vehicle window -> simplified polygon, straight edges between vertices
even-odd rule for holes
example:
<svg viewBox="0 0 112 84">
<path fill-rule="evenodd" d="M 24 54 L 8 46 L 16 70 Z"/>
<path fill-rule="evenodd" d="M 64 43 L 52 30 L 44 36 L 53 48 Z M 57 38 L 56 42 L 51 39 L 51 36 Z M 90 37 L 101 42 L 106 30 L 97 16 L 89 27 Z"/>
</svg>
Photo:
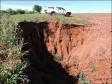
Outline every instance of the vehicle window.
<svg viewBox="0 0 112 84">
<path fill-rule="evenodd" d="M 60 9 L 64 10 L 66 9 L 62 8 Z"/>
<path fill-rule="evenodd" d="M 61 7 L 57 7 L 58 10 L 61 10 Z"/>
<path fill-rule="evenodd" d="M 54 9 L 54 7 L 47 7 L 50 9 Z"/>
<path fill-rule="evenodd" d="M 55 7 L 59 10 L 66 10 L 64 8 L 60 7 Z"/>
</svg>

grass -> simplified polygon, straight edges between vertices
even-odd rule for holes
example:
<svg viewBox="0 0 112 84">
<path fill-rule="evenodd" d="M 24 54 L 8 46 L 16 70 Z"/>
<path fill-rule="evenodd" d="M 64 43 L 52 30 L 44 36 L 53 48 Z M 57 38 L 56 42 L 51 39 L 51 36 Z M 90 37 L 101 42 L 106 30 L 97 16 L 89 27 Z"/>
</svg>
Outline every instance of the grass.
<svg viewBox="0 0 112 84">
<path fill-rule="evenodd" d="M 87 79 L 82 70 L 80 73 L 79 79 L 81 83 L 82 84 L 92 84 L 89 82 L 91 81 Z"/>
<path fill-rule="evenodd" d="M 77 18 L 70 17 L 66 17 L 62 15 L 55 15 L 53 18 L 57 21 L 63 24 L 69 24 L 80 25 L 84 25 L 88 23 L 89 22 L 85 19 Z"/>
<path fill-rule="evenodd" d="M 96 65 L 94 64 L 92 64 L 91 68 L 93 73 L 94 72 L 96 71 Z"/>
<path fill-rule="evenodd" d="M 59 54 L 52 53 L 53 56 L 55 61 L 58 62 L 62 61 L 63 60 L 62 56 L 57 55 Z"/>
<path fill-rule="evenodd" d="M 49 21 L 47 20 L 52 19 L 63 24 L 71 24 L 80 25 L 84 25 L 88 23 L 89 22 L 85 19 L 77 18 L 70 17 L 66 17 L 63 15 L 57 15 L 51 16 L 48 14 L 41 14 L 35 13 L 37 14 L 24 14 L 18 15 L 20 14 L 16 15 L 12 15 L 11 18 L 12 19 L 17 21 L 15 22 L 27 21 L 38 22 Z"/>
<path fill-rule="evenodd" d="M 0 83 L 5 84 L 17 84 L 19 79 L 19 81 L 26 81 L 27 78 L 24 77 L 26 76 L 21 73 L 23 73 L 22 70 L 26 67 L 26 63 L 25 65 L 22 61 L 21 63 L 21 58 L 24 54 L 25 52 L 22 53 L 21 50 L 23 43 L 22 38 L 19 43 L 18 41 L 17 43 L 17 40 L 16 35 L 17 35 L 16 31 L 18 22 L 16 20 L 12 19 L 12 17 L 11 16 L 6 14 L 7 15 L 3 15 L 1 16 L 0 27 L 0 50 L 1 48 L 0 53 L 0 59 L 3 58 L 5 59 L 1 61 L 5 61 L 0 64 Z M 18 67 L 19 65 L 19 69 Z M 24 84 L 23 82 L 22 84 Z"/>
<path fill-rule="evenodd" d="M 48 15 L 46 14 L 41 14 L 35 13 L 37 14 L 22 14 L 12 15 L 11 18 L 12 19 L 16 21 L 18 23 L 22 21 L 26 21 L 39 22 L 47 21 L 48 19 Z"/>
<path fill-rule="evenodd" d="M 8 68 L 3 66 L 4 65 L 0 65 L 0 82 L 3 84 L 21 84 L 19 83 L 23 84 L 27 84 L 29 81 L 27 76 L 23 74 L 23 70 L 27 67 L 28 64 L 25 62 L 21 63 L 18 63 L 15 68 L 11 70 L 10 69 L 6 69 Z"/>
</svg>

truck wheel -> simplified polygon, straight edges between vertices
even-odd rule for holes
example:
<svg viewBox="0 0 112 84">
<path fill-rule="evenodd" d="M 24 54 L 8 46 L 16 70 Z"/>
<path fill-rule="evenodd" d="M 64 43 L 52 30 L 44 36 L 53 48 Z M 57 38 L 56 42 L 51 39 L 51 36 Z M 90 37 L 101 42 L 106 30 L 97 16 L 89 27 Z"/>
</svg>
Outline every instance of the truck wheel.
<svg viewBox="0 0 112 84">
<path fill-rule="evenodd" d="M 47 10 L 43 11 L 46 13 L 44 14 L 47 14 Z"/>
<path fill-rule="evenodd" d="M 51 16 L 56 14 L 55 13 L 53 10 L 50 14 Z"/>
<path fill-rule="evenodd" d="M 70 16 L 71 14 L 71 12 L 68 12 L 64 15 L 66 16 Z"/>
</svg>

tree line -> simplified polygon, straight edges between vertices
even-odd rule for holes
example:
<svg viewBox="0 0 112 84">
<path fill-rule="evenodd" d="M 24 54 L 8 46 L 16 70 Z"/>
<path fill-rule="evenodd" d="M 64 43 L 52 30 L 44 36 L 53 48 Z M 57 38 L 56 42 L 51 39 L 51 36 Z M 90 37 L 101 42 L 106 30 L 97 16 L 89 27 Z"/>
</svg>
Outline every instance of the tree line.
<svg viewBox="0 0 112 84">
<path fill-rule="evenodd" d="M 37 13 L 41 13 L 42 7 L 43 6 L 35 5 L 34 4 L 32 11 L 25 10 L 21 9 L 14 10 L 10 8 L 6 10 L 0 10 L 1 15 L 2 14 L 7 13 L 12 15 L 17 14 L 30 14 Z"/>
</svg>

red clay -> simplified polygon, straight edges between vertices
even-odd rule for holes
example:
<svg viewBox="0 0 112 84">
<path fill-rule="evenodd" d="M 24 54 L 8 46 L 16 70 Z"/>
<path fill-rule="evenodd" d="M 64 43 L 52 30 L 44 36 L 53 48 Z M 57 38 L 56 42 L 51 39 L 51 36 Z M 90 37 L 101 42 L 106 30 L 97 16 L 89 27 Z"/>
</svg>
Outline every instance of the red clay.
<svg viewBox="0 0 112 84">
<path fill-rule="evenodd" d="M 112 84 L 112 78 L 111 74 L 112 69 L 111 62 L 111 37 L 112 33 L 111 26 L 111 14 L 75 14 L 74 13 L 73 18 L 84 18 L 88 20 L 89 22 L 89 24 L 85 26 L 78 27 L 74 27 L 70 26 L 68 27 L 64 25 L 50 21 L 52 22 L 49 22 L 49 29 L 51 33 L 50 35 L 44 35 L 48 38 L 45 40 L 49 51 L 59 54 L 61 56 L 63 56 L 64 60 L 63 59 L 62 65 L 69 71 L 70 75 L 76 75 L 82 71 L 83 71 L 87 79 L 91 81 L 91 84 Z"/>
</svg>

